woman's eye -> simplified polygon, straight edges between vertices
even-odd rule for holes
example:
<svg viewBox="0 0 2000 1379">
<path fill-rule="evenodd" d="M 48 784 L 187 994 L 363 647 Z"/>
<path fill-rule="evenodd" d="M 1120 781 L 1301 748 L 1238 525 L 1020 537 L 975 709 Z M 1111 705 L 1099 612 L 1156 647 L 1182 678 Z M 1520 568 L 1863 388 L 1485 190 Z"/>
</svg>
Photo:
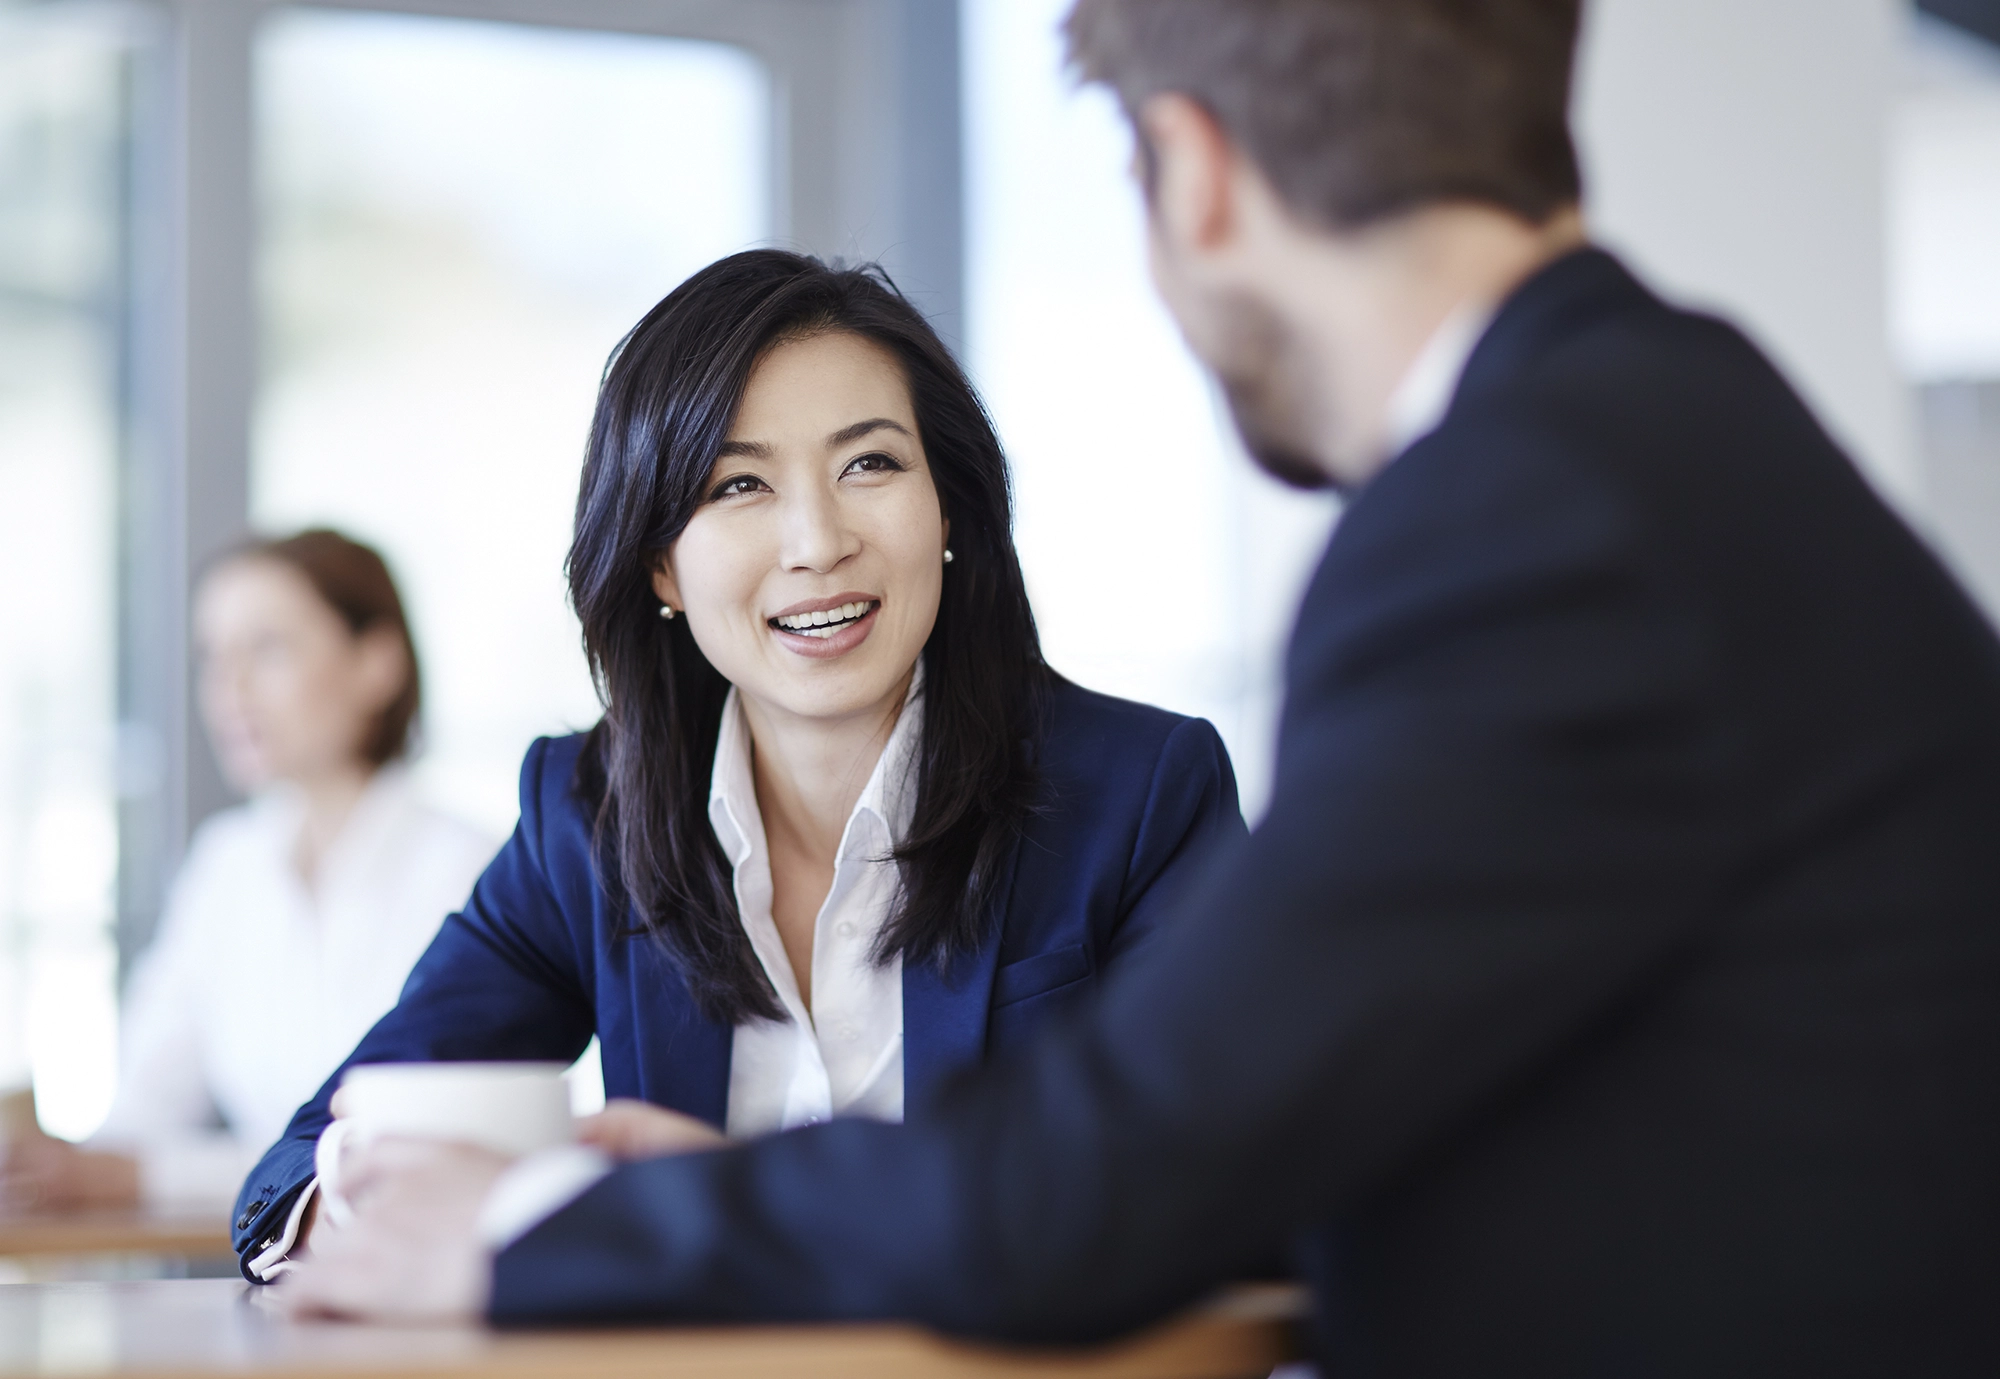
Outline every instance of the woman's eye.
<svg viewBox="0 0 2000 1379">
<path fill-rule="evenodd" d="M 711 501 L 755 492 L 767 488 L 762 480 L 750 475 L 742 475 L 725 480 L 712 490 L 710 496 Z"/>
<path fill-rule="evenodd" d="M 855 458 L 846 466 L 845 473 L 869 472 L 899 472 L 905 467 L 891 455 L 881 452 L 872 452 Z"/>
</svg>

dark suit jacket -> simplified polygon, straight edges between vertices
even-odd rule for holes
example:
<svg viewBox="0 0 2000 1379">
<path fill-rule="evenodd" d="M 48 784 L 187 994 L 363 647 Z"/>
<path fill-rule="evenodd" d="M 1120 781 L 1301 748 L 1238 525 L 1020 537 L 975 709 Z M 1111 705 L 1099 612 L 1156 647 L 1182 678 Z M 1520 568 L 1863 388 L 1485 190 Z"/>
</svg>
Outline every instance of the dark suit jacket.
<svg viewBox="0 0 2000 1379">
<path fill-rule="evenodd" d="M 906 961 L 903 977 L 905 1113 L 921 1111 L 952 1072 L 980 1062 L 987 1050 L 1019 1044 L 1056 1009 L 1152 938 L 1201 856 L 1244 835 L 1230 759 L 1210 724 L 1058 683 L 1037 752 L 1043 806 L 1025 830 L 984 942 L 948 967 Z M 570 788 L 581 736 L 535 742 L 523 763 L 520 825 L 477 884 L 464 912 L 450 917 L 411 975 L 399 1000 L 342 1064 L 440 1060 L 574 1060 L 598 1034 L 607 1096 L 641 1098 L 723 1125 L 734 1030 L 699 1013 L 674 962 L 652 940 L 620 936 L 625 926 L 596 883 L 591 861 L 590 816 Z M 253 1170 L 238 1200 L 235 1245 L 246 1263 L 282 1228 L 293 1199 L 313 1176 L 312 1153 L 341 1073 L 336 1072 Z"/>
<path fill-rule="evenodd" d="M 2000 1373 L 2000 647 L 1959 589 L 1865 483 L 1766 361 L 1731 327 L 1664 307 L 1607 255 L 1584 251 L 1547 267 L 1508 300 L 1470 360 L 1445 422 L 1376 476 L 1347 511 L 1305 600 L 1291 650 L 1274 796 L 1265 822 L 1194 890 L 1180 923 L 1055 1032 L 896 1127 L 845 1123 L 779 1136 L 744 1149 L 624 1166 L 497 1256 L 494 1318 L 915 1318 L 956 1330 L 1039 1341 L 1099 1338 L 1188 1302 L 1289 1234 L 1315 1277 L 1329 1376 Z"/>
</svg>

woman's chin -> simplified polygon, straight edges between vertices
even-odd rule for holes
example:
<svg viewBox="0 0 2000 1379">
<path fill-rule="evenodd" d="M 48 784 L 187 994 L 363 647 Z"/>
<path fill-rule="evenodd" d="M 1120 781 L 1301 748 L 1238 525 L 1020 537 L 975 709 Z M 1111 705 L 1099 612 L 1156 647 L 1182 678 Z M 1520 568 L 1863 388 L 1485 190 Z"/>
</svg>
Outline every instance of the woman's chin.
<svg viewBox="0 0 2000 1379">
<path fill-rule="evenodd" d="M 777 672 L 735 682 L 740 693 L 794 719 L 819 720 L 832 723 L 881 712 L 891 700 L 899 700 L 906 689 L 914 663 L 892 664 L 888 659 L 870 655 L 851 655 L 835 659 L 799 659 L 773 669 Z"/>
</svg>

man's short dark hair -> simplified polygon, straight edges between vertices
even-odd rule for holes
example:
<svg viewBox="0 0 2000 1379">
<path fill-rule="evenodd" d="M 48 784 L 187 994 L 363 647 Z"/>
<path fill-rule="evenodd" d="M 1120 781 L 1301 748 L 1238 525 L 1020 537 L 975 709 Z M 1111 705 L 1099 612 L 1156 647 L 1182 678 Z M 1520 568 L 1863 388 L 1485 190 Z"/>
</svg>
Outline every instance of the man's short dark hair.
<svg viewBox="0 0 2000 1379">
<path fill-rule="evenodd" d="M 1294 214 L 1328 228 L 1351 229 L 1436 202 L 1465 201 L 1495 205 L 1536 224 L 1579 198 L 1580 177 L 1568 123 L 1568 103 L 1581 0 L 1078 0 L 1065 24 L 1071 63 L 1083 79 L 1113 87 L 1130 116 L 1158 93 L 1179 93 L 1202 105 L 1259 167 Z"/>
</svg>

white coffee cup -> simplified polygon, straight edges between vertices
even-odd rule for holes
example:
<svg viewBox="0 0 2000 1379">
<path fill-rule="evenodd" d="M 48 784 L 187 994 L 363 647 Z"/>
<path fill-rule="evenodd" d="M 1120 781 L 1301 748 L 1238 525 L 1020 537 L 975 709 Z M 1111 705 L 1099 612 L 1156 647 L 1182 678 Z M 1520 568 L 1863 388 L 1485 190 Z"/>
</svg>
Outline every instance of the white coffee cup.
<svg viewBox="0 0 2000 1379">
<path fill-rule="evenodd" d="M 343 1114 L 326 1127 L 316 1146 L 315 1162 L 323 1211 L 334 1224 L 344 1224 L 353 1214 L 340 1186 L 342 1152 L 350 1142 L 361 1143 L 390 1136 L 470 1143 L 513 1158 L 573 1140 L 574 1128 L 563 1064 L 555 1063 L 489 1062 L 359 1064 L 344 1074 L 339 1095 Z"/>
</svg>

